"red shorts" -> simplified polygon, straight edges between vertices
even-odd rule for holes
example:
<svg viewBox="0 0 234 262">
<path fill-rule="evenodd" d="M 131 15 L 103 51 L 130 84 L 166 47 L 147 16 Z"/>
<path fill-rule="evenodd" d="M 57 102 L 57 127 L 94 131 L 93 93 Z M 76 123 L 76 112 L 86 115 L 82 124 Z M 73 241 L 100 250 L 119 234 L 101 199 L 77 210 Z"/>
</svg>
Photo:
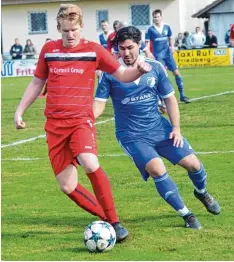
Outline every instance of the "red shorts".
<svg viewBox="0 0 234 262">
<path fill-rule="evenodd" d="M 65 169 L 69 164 L 78 165 L 77 156 L 82 153 L 92 153 L 97 155 L 96 136 L 96 129 L 91 120 L 71 119 L 61 120 L 47 119 L 45 126 L 50 161 L 55 174 L 56 175 Z"/>
</svg>

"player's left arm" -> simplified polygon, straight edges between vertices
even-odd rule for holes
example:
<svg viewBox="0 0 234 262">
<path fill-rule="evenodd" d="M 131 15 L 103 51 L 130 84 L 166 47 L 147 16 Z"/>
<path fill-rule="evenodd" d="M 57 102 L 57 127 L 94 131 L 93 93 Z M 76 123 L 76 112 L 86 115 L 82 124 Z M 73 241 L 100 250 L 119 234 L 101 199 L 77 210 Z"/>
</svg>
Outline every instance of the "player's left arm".
<svg viewBox="0 0 234 262">
<path fill-rule="evenodd" d="M 174 41 L 172 37 L 172 32 L 170 27 L 169 25 L 168 32 L 168 37 L 169 45 L 172 55 L 174 52 Z"/>
<path fill-rule="evenodd" d="M 177 147 L 183 147 L 183 140 L 180 129 L 180 116 L 178 104 L 176 98 L 174 94 L 174 90 L 170 81 L 168 77 L 168 75 L 165 69 L 161 63 L 159 63 L 158 66 L 158 84 L 157 89 L 159 94 L 164 100 L 169 118 L 172 126 L 172 131 L 170 134 L 169 138 L 174 140 L 173 141 L 173 145 Z"/>
<path fill-rule="evenodd" d="M 183 147 L 183 138 L 181 134 L 180 125 L 180 114 L 178 105 L 177 100 L 174 94 L 164 99 L 164 101 L 166 105 L 167 111 L 170 121 L 172 125 L 172 131 L 170 134 L 169 139 L 173 139 L 173 146 L 180 147 L 178 146 Z"/>
</svg>

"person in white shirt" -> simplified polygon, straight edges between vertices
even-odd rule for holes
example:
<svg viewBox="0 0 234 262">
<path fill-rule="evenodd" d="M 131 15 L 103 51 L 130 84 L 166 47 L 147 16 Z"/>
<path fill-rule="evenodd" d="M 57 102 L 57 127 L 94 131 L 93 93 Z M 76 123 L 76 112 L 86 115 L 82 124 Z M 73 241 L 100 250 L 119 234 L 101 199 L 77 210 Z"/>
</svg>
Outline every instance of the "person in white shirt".
<svg viewBox="0 0 234 262">
<path fill-rule="evenodd" d="M 202 48 L 203 48 L 204 44 L 206 40 L 206 38 L 202 31 L 201 31 L 200 27 L 196 27 L 195 31 L 196 32 L 192 34 L 190 39 L 192 47 L 193 48 L 197 49 Z"/>
</svg>

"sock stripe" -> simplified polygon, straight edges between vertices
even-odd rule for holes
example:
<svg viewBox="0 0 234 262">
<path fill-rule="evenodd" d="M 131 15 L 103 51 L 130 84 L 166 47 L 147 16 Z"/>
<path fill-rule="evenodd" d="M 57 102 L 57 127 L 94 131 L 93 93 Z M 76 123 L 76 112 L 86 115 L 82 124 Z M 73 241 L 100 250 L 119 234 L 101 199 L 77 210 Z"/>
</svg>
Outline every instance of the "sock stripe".
<svg viewBox="0 0 234 262">
<path fill-rule="evenodd" d="M 76 188 L 75 190 L 76 192 L 84 197 L 95 206 L 96 206 L 96 203 L 85 194 L 84 193 L 80 191 Z"/>
<path fill-rule="evenodd" d="M 199 170 L 196 172 L 189 172 L 189 174 L 193 175 L 200 174 L 202 171 L 203 173 L 204 167 L 202 163 L 200 163 L 201 165 L 200 170 Z"/>
<path fill-rule="evenodd" d="M 179 191 L 175 190 L 171 190 L 167 192 L 166 191 L 165 197 L 164 197 L 166 201 L 168 198 L 169 197 L 172 195 L 177 193 Z"/>
<path fill-rule="evenodd" d="M 164 175 L 157 177 L 153 178 L 156 183 L 160 182 L 168 178 L 168 174 L 166 172 Z"/>
</svg>

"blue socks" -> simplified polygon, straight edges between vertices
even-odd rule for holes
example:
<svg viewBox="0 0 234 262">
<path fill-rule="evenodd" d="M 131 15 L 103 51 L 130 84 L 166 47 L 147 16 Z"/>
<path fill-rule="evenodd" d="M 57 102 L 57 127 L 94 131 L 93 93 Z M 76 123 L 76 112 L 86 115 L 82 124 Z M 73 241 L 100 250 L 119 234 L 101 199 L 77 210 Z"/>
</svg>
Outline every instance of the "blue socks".
<svg viewBox="0 0 234 262">
<path fill-rule="evenodd" d="M 184 86 L 183 81 L 180 75 L 176 76 L 175 75 L 176 84 L 177 84 L 180 95 L 180 97 L 184 97 Z"/>
<path fill-rule="evenodd" d="M 200 170 L 194 173 L 188 172 L 188 175 L 192 182 L 194 186 L 196 191 L 199 193 L 205 193 L 206 191 L 206 179 L 207 175 L 203 165 L 204 164 L 200 163 L 201 165 Z"/>
<path fill-rule="evenodd" d="M 181 197 L 179 194 L 177 187 L 173 180 L 171 179 L 167 173 L 164 174 L 164 175 L 157 177 L 153 178 L 157 190 L 160 196 L 172 207 L 182 216 L 183 216 L 189 213 L 189 211 L 186 206 L 185 206 Z"/>
</svg>

